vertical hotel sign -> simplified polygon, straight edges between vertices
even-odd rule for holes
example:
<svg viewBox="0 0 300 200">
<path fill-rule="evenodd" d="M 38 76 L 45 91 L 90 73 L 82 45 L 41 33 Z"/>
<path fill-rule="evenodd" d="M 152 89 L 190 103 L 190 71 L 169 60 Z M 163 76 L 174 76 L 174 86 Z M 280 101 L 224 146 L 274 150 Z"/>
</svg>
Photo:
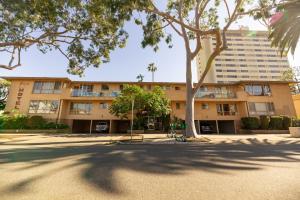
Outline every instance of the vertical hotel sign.
<svg viewBox="0 0 300 200">
<path fill-rule="evenodd" d="M 22 101 L 24 90 L 24 85 L 26 85 L 22 82 L 21 81 L 17 94 L 17 100 L 15 104 L 15 109 L 19 110 L 20 108 L 21 103 Z"/>
</svg>

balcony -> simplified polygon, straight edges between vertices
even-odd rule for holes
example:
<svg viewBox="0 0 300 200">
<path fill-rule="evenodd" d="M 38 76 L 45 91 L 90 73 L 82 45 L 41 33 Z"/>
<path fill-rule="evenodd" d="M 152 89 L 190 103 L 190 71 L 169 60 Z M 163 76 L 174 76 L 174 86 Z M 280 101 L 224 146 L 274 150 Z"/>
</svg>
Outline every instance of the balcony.
<svg viewBox="0 0 300 200">
<path fill-rule="evenodd" d="M 195 97 L 197 98 L 201 98 L 216 99 L 230 99 L 237 98 L 237 96 L 235 92 L 231 91 L 217 91 L 211 90 L 213 91 L 199 91 L 197 92 Z"/>
<path fill-rule="evenodd" d="M 71 93 L 71 96 L 74 97 L 115 97 L 119 96 L 120 92 L 121 91 L 105 92 L 90 92 L 82 90 L 79 90 L 73 89 Z"/>
</svg>

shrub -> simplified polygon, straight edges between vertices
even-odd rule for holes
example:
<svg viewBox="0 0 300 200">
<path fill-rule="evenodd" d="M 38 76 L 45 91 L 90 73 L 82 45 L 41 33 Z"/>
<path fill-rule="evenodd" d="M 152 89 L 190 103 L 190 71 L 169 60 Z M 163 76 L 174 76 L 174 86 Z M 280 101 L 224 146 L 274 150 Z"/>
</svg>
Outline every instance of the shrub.
<svg viewBox="0 0 300 200">
<path fill-rule="evenodd" d="M 282 130 L 283 128 L 283 117 L 279 116 L 271 116 L 270 119 L 270 126 L 269 124 L 270 129 L 275 130 Z"/>
<path fill-rule="evenodd" d="M 243 128 L 248 129 L 258 129 L 260 125 L 259 120 L 258 118 L 254 117 L 245 117 L 241 118 L 242 123 L 243 127 Z"/>
<path fill-rule="evenodd" d="M 9 123 L 10 125 L 9 120 L 10 122 L 10 117 L 6 115 L 0 115 L 0 129 L 5 129 L 8 125 Z"/>
<path fill-rule="evenodd" d="M 57 124 L 53 122 L 51 122 L 47 123 L 44 127 L 46 129 L 65 129 L 69 128 L 69 126 L 65 124 Z"/>
<path fill-rule="evenodd" d="M 28 121 L 28 126 L 33 129 L 41 129 L 45 128 L 46 124 L 46 120 L 41 116 L 31 116 Z"/>
<path fill-rule="evenodd" d="M 283 117 L 283 128 L 284 130 L 288 130 L 289 128 L 292 124 L 292 119 L 291 118 L 287 116 L 283 116 L 282 119 Z"/>
<path fill-rule="evenodd" d="M 58 129 L 67 129 L 70 127 L 68 125 L 64 124 L 57 124 L 56 127 Z"/>
<path fill-rule="evenodd" d="M 50 123 L 45 124 L 43 128 L 46 129 L 56 129 L 57 128 L 57 124 L 53 122 L 48 122 Z"/>
<path fill-rule="evenodd" d="M 10 116 L 3 114 L 5 115 L 0 115 L 0 128 L 3 129 L 24 129 L 28 128 L 28 124 L 27 126 L 28 121 L 28 117 L 25 115 L 20 114 L 16 114 L 12 116 Z"/>
<path fill-rule="evenodd" d="M 24 129 L 28 128 L 28 117 L 26 115 L 18 114 L 16 116 L 15 114 L 13 118 L 12 119 L 12 124 L 11 124 L 13 129 Z"/>
<path fill-rule="evenodd" d="M 269 128 L 270 118 L 269 116 L 260 116 L 260 128 L 264 130 L 268 129 Z"/>
<path fill-rule="evenodd" d="M 291 126 L 294 127 L 300 127 L 300 119 L 294 119 L 296 118 L 292 119 L 292 123 Z"/>
</svg>

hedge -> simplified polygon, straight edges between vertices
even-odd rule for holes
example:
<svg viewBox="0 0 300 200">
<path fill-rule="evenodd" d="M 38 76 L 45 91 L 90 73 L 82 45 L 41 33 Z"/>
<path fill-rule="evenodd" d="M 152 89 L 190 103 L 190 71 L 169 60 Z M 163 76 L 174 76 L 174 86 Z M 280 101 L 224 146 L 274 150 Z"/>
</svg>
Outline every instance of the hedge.
<svg viewBox="0 0 300 200">
<path fill-rule="evenodd" d="M 260 116 L 260 128 L 264 130 L 268 129 L 269 127 L 270 121 L 270 117 L 268 116 Z"/>
<path fill-rule="evenodd" d="M 283 117 L 283 129 L 288 130 L 290 126 L 291 128 L 292 125 L 292 119 L 290 117 L 284 116 Z"/>
<path fill-rule="evenodd" d="M 69 128 L 68 125 L 62 124 L 58 124 L 51 122 L 47 122 L 43 117 L 39 116 L 32 116 L 30 117 L 25 115 L 19 114 L 13 115 L 11 116 L 3 114 L 5 115 L 0 115 L 0 129 L 37 129 L 65 129 Z"/>
<path fill-rule="evenodd" d="M 245 117 L 241 118 L 242 123 L 243 127 L 243 128 L 252 130 L 254 129 L 258 129 L 260 125 L 259 119 L 255 117 Z"/>
<path fill-rule="evenodd" d="M 259 118 L 255 117 L 245 117 L 241 119 L 242 123 L 242 127 L 245 129 L 251 129 L 249 130 L 260 129 L 265 130 L 269 129 L 274 130 L 289 130 L 287 129 L 291 126 L 300 126 L 300 120 L 296 120 L 291 118 L 287 116 L 260 116 Z"/>
<path fill-rule="evenodd" d="M 271 116 L 270 119 L 270 123 L 269 128 L 273 130 L 282 130 L 283 128 L 283 117 L 279 116 Z"/>
</svg>

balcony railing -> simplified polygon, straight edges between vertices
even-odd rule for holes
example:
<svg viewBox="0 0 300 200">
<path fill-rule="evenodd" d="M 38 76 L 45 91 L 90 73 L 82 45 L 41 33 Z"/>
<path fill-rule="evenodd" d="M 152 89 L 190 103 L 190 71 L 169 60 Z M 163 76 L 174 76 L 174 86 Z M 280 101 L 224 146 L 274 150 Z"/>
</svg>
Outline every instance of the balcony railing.
<svg viewBox="0 0 300 200">
<path fill-rule="evenodd" d="M 257 116 L 264 115 L 268 116 L 271 115 L 275 115 L 275 111 L 249 111 L 249 114 L 253 116 Z"/>
<path fill-rule="evenodd" d="M 73 97 L 115 97 L 119 96 L 120 92 L 121 91 L 107 92 L 89 92 L 81 90 L 72 90 L 71 95 Z"/>
<path fill-rule="evenodd" d="M 196 98 L 201 98 L 218 99 L 228 99 L 237 98 L 236 93 L 231 91 L 224 91 L 218 92 L 220 91 L 198 91 L 196 95 Z"/>
</svg>

